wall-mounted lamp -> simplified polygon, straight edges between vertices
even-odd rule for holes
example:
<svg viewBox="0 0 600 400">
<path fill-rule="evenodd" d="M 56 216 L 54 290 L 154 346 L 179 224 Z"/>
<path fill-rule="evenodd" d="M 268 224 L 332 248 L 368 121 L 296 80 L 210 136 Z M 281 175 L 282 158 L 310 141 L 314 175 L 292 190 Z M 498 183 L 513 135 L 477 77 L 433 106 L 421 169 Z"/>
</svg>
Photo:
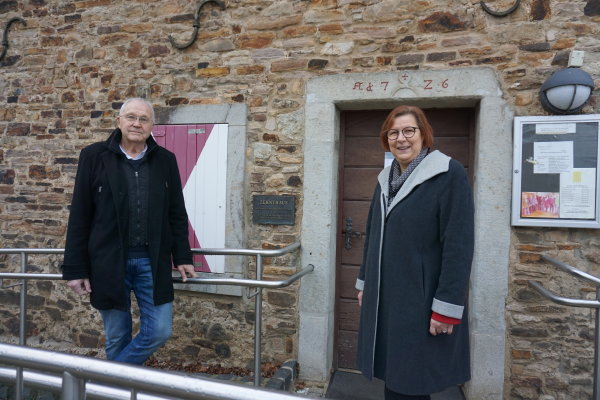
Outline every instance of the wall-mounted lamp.
<svg viewBox="0 0 600 400">
<path fill-rule="evenodd" d="M 556 72 L 547 79 L 543 84 L 540 90 L 540 98 L 542 106 L 548 111 L 557 114 L 569 114 L 574 113 L 582 109 L 588 101 L 594 88 L 594 82 L 590 75 L 579 68 L 566 68 Z"/>
</svg>

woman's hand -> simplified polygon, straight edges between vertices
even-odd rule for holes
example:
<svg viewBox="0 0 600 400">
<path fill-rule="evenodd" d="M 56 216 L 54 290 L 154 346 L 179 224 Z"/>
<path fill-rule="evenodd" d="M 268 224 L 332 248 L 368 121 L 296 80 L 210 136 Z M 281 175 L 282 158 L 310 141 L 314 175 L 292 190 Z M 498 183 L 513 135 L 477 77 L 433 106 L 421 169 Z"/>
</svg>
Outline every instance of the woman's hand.
<svg viewBox="0 0 600 400">
<path fill-rule="evenodd" d="M 439 334 L 448 334 L 448 335 L 452 334 L 453 326 L 454 325 L 448 324 L 431 319 L 430 322 L 430 326 L 429 333 L 434 336 L 438 335 Z"/>
<path fill-rule="evenodd" d="M 358 299 L 359 306 L 362 306 L 362 303 L 363 291 L 359 291 L 357 295 L 357 299 Z"/>
</svg>

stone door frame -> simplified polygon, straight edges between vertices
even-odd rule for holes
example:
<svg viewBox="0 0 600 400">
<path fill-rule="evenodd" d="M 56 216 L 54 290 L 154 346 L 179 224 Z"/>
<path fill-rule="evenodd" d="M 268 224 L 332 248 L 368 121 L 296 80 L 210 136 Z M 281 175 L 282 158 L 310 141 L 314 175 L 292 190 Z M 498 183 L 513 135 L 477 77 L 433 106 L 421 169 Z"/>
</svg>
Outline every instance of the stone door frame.
<svg viewBox="0 0 600 400">
<path fill-rule="evenodd" d="M 304 148 L 304 184 L 302 234 L 302 265 L 313 264 L 316 270 L 302 279 L 300 290 L 299 321 L 299 359 L 301 379 L 324 382 L 329 379 L 333 359 L 336 243 L 340 125 L 340 110 L 389 108 L 402 103 L 427 107 L 475 107 L 477 117 L 474 165 L 475 233 L 475 254 L 471 279 L 470 305 L 472 377 L 465 390 L 469 399 L 502 399 L 504 380 L 505 342 L 505 300 L 508 289 L 508 271 L 509 263 L 513 112 L 505 101 L 495 70 L 488 68 L 465 68 L 448 70 L 345 74 L 315 77 L 308 81 L 306 92 Z"/>
</svg>

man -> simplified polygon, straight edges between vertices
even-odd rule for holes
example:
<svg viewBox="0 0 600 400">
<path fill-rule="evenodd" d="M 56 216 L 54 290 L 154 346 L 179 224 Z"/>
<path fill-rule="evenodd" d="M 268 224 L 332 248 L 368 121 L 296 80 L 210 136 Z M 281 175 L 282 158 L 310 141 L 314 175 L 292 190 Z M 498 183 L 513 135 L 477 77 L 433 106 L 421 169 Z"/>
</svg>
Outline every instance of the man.
<svg viewBox="0 0 600 400">
<path fill-rule="evenodd" d="M 188 225 L 178 168 L 174 154 L 159 146 L 151 136 L 154 119 L 153 106 L 144 99 L 132 98 L 123 103 L 117 121 L 118 126 L 106 141 L 92 144 L 81 151 L 69 218 L 64 261 L 62 268 L 67 285 L 79 295 L 90 294 L 91 305 L 100 311 L 104 324 L 107 359 L 140 365 L 169 339 L 172 329 L 172 305 L 174 294 L 171 272 L 172 263 L 176 266 L 184 282 L 190 277 L 196 277 L 192 263 L 192 256 L 188 240 Z M 140 331 L 132 340 L 132 323 L 130 294 L 133 289 L 140 311 Z"/>
</svg>

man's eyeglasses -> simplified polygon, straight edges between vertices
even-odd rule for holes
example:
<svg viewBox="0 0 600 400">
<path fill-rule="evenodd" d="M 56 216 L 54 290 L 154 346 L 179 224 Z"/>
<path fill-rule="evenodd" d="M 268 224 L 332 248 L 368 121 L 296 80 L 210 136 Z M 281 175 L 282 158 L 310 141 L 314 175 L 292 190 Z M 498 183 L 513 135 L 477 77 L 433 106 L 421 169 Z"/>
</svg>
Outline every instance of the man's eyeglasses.
<svg viewBox="0 0 600 400">
<path fill-rule="evenodd" d="M 144 116 L 141 116 L 139 117 L 135 115 L 129 114 L 128 115 L 122 116 L 128 122 L 132 124 L 138 121 L 143 125 L 148 124 L 151 122 L 150 119 Z"/>
<path fill-rule="evenodd" d="M 389 140 L 397 140 L 397 137 L 398 139 L 400 132 L 407 139 L 413 137 L 417 129 L 420 129 L 417 127 L 406 127 L 399 131 L 395 129 L 391 129 L 386 132 L 386 135 Z"/>
</svg>

